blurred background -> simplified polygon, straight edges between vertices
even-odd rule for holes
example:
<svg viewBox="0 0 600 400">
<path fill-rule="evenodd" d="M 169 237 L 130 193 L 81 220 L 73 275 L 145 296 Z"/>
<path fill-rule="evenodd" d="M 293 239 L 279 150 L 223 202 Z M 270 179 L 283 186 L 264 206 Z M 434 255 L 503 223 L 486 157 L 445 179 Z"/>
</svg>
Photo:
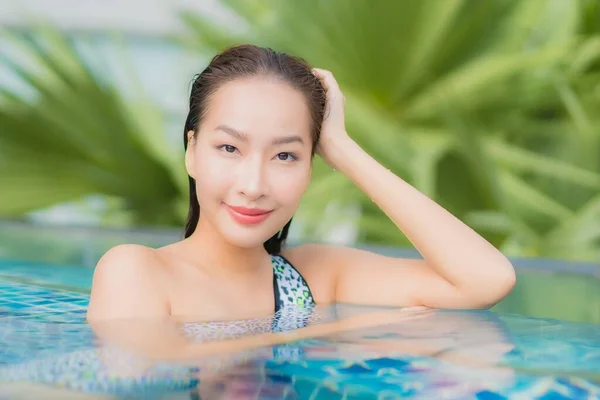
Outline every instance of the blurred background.
<svg viewBox="0 0 600 400">
<path fill-rule="evenodd" d="M 180 239 L 187 210 L 187 177 L 184 169 L 182 137 L 191 79 L 203 70 L 212 56 L 230 45 L 249 42 L 299 55 L 315 66 L 333 71 L 347 98 L 347 128 L 352 137 L 377 160 L 460 218 L 514 260 L 520 277 L 516 289 L 496 310 L 531 315 L 600 323 L 600 0 L 401 0 L 306 0 L 302 1 L 254 0 L 169 1 L 165 0 L 53 0 L 0 1 L 0 260 L 0 274 L 25 277 L 24 267 L 15 268 L 16 261 L 87 268 L 88 273 L 102 253 L 112 245 L 129 242 L 158 246 Z M 376 206 L 343 176 L 316 160 L 313 181 L 291 229 L 291 242 L 317 241 L 347 244 L 403 256 L 418 256 L 411 244 Z"/>
</svg>

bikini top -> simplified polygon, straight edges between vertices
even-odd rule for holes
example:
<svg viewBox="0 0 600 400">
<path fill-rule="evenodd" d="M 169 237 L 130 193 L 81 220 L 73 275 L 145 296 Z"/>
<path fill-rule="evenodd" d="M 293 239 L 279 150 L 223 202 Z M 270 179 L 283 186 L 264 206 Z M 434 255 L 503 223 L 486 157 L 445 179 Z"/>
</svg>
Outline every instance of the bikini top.
<svg viewBox="0 0 600 400">
<path fill-rule="evenodd" d="M 275 296 L 275 312 L 290 306 L 301 307 L 300 308 L 314 306 L 315 304 L 311 291 L 306 281 L 294 266 L 282 255 L 271 255 L 271 258 L 274 272 L 273 279 L 273 284 Z"/>
<path fill-rule="evenodd" d="M 264 318 L 255 318 L 247 320 L 206 322 L 198 323 L 183 323 L 180 331 L 190 338 L 201 341 L 231 339 L 251 334 L 251 335 L 269 332 L 281 332 L 303 327 L 311 323 L 316 322 L 318 313 L 314 313 L 315 302 L 307 282 L 291 263 L 282 255 L 271 255 L 273 270 L 273 286 L 275 298 L 275 306 L 274 315 Z"/>
</svg>

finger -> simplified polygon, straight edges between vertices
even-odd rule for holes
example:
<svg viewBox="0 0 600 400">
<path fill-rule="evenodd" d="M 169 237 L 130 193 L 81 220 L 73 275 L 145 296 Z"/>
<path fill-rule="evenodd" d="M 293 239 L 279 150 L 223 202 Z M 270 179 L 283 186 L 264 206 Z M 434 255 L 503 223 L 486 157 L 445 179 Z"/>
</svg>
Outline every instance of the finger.
<svg viewBox="0 0 600 400">
<path fill-rule="evenodd" d="M 312 71 L 314 75 L 318 78 L 325 89 L 328 90 L 329 88 L 329 83 L 325 77 L 325 71 L 321 69 L 315 68 Z"/>
<path fill-rule="evenodd" d="M 339 90 L 339 87 L 333 75 L 330 71 L 322 69 L 316 68 L 313 69 L 313 70 L 315 74 L 321 81 L 326 90 L 330 90 L 328 89 L 335 90 Z"/>
</svg>

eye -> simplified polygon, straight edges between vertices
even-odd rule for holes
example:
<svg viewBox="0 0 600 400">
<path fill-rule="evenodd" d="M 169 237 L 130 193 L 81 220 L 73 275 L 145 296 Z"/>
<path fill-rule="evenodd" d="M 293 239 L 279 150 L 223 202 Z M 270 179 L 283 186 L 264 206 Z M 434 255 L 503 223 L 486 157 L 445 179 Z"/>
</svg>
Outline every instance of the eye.
<svg viewBox="0 0 600 400">
<path fill-rule="evenodd" d="M 230 153 L 232 154 L 236 152 L 237 150 L 238 149 L 234 146 L 230 145 L 225 144 L 227 145 L 222 145 L 217 147 L 218 149 L 223 150 L 228 153 Z"/>
<path fill-rule="evenodd" d="M 294 161 L 298 160 L 298 158 L 295 154 L 287 152 L 283 152 L 276 155 L 277 159 L 283 161 Z"/>
</svg>

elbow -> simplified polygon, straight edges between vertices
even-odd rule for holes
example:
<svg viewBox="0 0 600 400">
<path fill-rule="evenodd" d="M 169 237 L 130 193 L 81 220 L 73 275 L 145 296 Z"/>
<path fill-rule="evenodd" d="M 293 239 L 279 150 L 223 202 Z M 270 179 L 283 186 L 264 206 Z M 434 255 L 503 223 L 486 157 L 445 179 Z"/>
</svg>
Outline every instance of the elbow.
<svg viewBox="0 0 600 400">
<path fill-rule="evenodd" d="M 513 289 L 515 286 L 517 281 L 516 272 L 514 267 L 511 262 L 507 260 L 508 265 L 506 274 L 505 281 L 506 292 L 504 296 L 508 295 Z"/>
<path fill-rule="evenodd" d="M 484 296 L 481 308 L 490 308 L 492 307 L 501 301 L 511 293 L 515 286 L 517 281 L 516 272 L 511 262 L 507 259 L 503 265 L 498 268 L 497 273 L 493 274 L 490 281 L 490 289 L 483 293 Z"/>
<path fill-rule="evenodd" d="M 510 294 L 516 284 L 517 279 L 515 269 L 510 261 L 506 260 L 503 264 L 494 269 L 495 272 L 490 272 L 488 276 L 478 284 L 476 292 L 471 292 L 470 301 L 472 309 L 488 309 L 494 306 Z"/>
<path fill-rule="evenodd" d="M 515 269 L 510 260 L 506 259 L 501 268 L 499 268 L 498 286 L 500 294 L 499 299 L 500 300 L 508 295 L 513 289 L 516 284 L 517 278 Z"/>
</svg>

